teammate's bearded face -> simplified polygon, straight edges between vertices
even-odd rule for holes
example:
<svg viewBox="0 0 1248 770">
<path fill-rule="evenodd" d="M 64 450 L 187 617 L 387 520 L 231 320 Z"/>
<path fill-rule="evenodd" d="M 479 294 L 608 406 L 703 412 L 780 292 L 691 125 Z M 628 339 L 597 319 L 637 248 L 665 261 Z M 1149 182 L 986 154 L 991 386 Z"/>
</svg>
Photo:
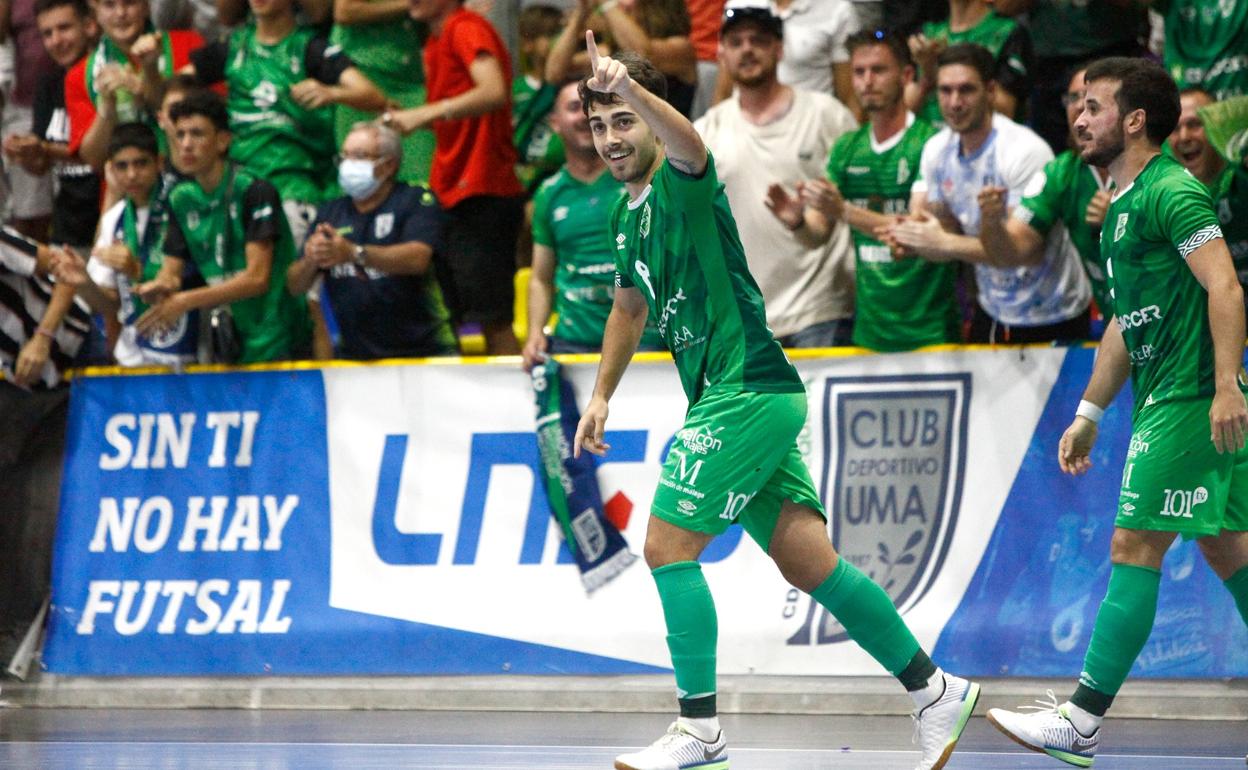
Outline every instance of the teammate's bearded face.
<svg viewBox="0 0 1248 770">
<path fill-rule="evenodd" d="M 855 49 L 850 59 L 853 87 L 858 100 L 865 112 L 870 113 L 889 110 L 899 103 L 903 94 L 905 85 L 913 75 L 913 70 L 908 66 L 903 68 L 886 45 L 862 45 Z"/>
<path fill-rule="evenodd" d="M 982 129 L 991 118 L 993 111 L 993 89 L 984 81 L 973 67 L 961 64 L 949 64 L 939 68 L 937 79 L 938 102 L 943 118 L 954 132 L 965 133 Z"/>
<path fill-rule="evenodd" d="M 1212 98 L 1200 92 L 1193 92 L 1180 95 L 1181 114 L 1175 130 L 1170 136 L 1168 140 L 1176 158 L 1192 174 L 1203 181 L 1220 171 L 1222 164 L 1221 158 L 1208 140 L 1204 126 L 1197 113 L 1198 109 L 1212 103 Z"/>
<path fill-rule="evenodd" d="M 783 41 L 751 22 L 739 22 L 721 37 L 719 48 L 719 61 L 734 83 L 750 88 L 766 85 L 776 79 L 777 65 L 782 55 Z"/>
<path fill-rule="evenodd" d="M 623 103 L 601 104 L 593 103 L 589 113 L 589 123 L 594 139 L 595 147 L 615 179 L 626 184 L 639 182 L 646 178 L 655 163 L 658 153 L 658 140 L 647 124 L 629 107 Z"/>
<path fill-rule="evenodd" d="M 1105 167 L 1125 151 L 1125 134 L 1115 97 L 1119 86 L 1117 81 L 1102 78 L 1086 84 L 1084 103 L 1084 108 L 1075 123 L 1075 136 L 1082 161 L 1091 165 Z"/>
</svg>

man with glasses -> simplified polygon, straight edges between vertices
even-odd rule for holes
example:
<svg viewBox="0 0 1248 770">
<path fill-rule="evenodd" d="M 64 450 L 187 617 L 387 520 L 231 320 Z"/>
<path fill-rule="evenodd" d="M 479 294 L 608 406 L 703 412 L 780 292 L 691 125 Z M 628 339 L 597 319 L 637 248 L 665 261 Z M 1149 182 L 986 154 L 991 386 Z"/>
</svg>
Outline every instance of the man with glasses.
<svg viewBox="0 0 1248 770">
<path fill-rule="evenodd" d="M 456 353 L 456 343 L 432 266 L 433 254 L 441 246 L 444 217 L 429 187 L 396 181 L 402 162 L 402 141 L 395 130 L 376 122 L 355 123 L 343 142 L 338 177 L 345 195 L 320 206 L 301 256 L 287 271 L 287 288 L 294 294 L 304 294 L 319 280 L 323 282 L 320 297 L 331 305 L 341 333 L 336 356 L 349 359 L 370 359 L 450 355 Z"/>
</svg>

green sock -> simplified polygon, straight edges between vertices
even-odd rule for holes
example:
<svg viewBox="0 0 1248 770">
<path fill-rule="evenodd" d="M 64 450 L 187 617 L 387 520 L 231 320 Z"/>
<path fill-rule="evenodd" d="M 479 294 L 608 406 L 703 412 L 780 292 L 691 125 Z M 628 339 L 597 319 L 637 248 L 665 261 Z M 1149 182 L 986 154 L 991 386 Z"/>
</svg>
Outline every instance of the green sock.
<svg viewBox="0 0 1248 770">
<path fill-rule="evenodd" d="M 667 641 L 672 661 L 683 716 L 703 717 L 715 715 L 703 713 L 707 703 L 713 710 L 716 687 L 716 663 L 717 619 L 713 599 L 699 563 L 691 561 L 671 564 L 652 570 L 663 609 L 668 632 Z"/>
<path fill-rule="evenodd" d="M 1080 679 L 1080 686 L 1071 701 L 1098 717 L 1104 715 L 1150 635 L 1156 612 L 1161 574 L 1159 570 L 1133 565 L 1113 564 L 1107 592 L 1098 612 Z"/>
<path fill-rule="evenodd" d="M 1248 626 L 1248 565 L 1238 571 L 1224 582 L 1224 584 L 1233 597 L 1242 619 Z"/>
<path fill-rule="evenodd" d="M 837 567 L 810 595 L 829 611 L 841 624 L 852 639 L 894 676 L 900 676 L 921 651 L 918 643 L 900 616 L 886 592 L 845 559 L 840 557 Z"/>
</svg>

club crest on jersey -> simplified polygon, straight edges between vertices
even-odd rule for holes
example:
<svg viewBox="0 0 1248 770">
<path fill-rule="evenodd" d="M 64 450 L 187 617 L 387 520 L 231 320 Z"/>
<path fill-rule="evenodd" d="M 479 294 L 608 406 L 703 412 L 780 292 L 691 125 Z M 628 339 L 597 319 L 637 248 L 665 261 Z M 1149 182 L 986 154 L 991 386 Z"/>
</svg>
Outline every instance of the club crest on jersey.
<svg viewBox="0 0 1248 770">
<path fill-rule="evenodd" d="M 899 611 L 905 613 L 920 602 L 941 573 L 958 525 L 967 442 L 971 376 L 968 372 L 933 375 L 900 375 L 857 377 L 827 377 L 823 383 L 823 458 L 820 487 L 836 550 L 887 592 Z M 800 628 L 787 640 L 789 645 L 832 644 L 848 638 L 844 630 L 831 614 L 812 600 Z"/>
<path fill-rule="evenodd" d="M 897 167 L 897 185 L 903 185 L 910 179 L 910 168 L 907 159 L 903 157 L 899 159 Z"/>
<path fill-rule="evenodd" d="M 643 238 L 647 238 L 650 231 L 651 221 L 651 208 L 648 200 L 644 205 L 642 211 L 639 228 L 640 236 Z"/>
<path fill-rule="evenodd" d="M 374 237 L 378 239 L 384 238 L 392 233 L 394 224 L 394 212 L 387 212 L 377 216 L 375 222 L 374 233 Z"/>
<path fill-rule="evenodd" d="M 187 215 L 187 225 L 188 229 L 193 230 L 198 229 L 200 222 L 200 218 L 198 212 L 194 211 L 190 211 Z"/>
<path fill-rule="evenodd" d="M 1129 217 L 1129 213 L 1121 213 L 1118 217 L 1116 224 L 1114 235 L 1114 242 L 1119 241 L 1125 234 Z"/>
</svg>

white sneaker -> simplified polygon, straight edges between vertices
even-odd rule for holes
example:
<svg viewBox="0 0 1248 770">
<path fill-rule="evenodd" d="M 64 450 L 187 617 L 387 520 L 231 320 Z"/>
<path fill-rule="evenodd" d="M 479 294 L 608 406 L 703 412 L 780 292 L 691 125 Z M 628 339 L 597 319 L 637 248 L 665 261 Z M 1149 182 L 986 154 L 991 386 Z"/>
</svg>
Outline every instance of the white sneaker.
<svg viewBox="0 0 1248 770">
<path fill-rule="evenodd" d="M 729 766 L 725 739 L 722 730 L 713 742 L 708 743 L 691 734 L 678 722 L 673 722 L 665 734 L 647 748 L 639 752 L 622 755 L 616 758 L 614 766 L 618 770 L 726 770 Z"/>
<path fill-rule="evenodd" d="M 1100 735 L 1099 727 L 1091 736 L 1084 736 L 1077 731 L 1065 710 L 1065 705 L 1059 706 L 1052 690 L 1047 690 L 1048 701 L 1037 701 L 1041 707 L 1025 706 L 1021 708 L 1033 709 L 1035 713 L 1023 714 L 1002 709 L 991 709 L 988 713 L 988 721 L 1013 740 L 1023 746 L 1034 751 L 1044 753 L 1074 766 L 1086 768 L 1092 766 Z"/>
<path fill-rule="evenodd" d="M 912 715 L 915 723 L 915 741 L 919 743 L 922 750 L 922 757 L 915 770 L 939 770 L 945 766 L 967 724 L 980 695 L 980 686 L 967 680 L 944 673 L 944 693 L 935 701 Z"/>
</svg>

